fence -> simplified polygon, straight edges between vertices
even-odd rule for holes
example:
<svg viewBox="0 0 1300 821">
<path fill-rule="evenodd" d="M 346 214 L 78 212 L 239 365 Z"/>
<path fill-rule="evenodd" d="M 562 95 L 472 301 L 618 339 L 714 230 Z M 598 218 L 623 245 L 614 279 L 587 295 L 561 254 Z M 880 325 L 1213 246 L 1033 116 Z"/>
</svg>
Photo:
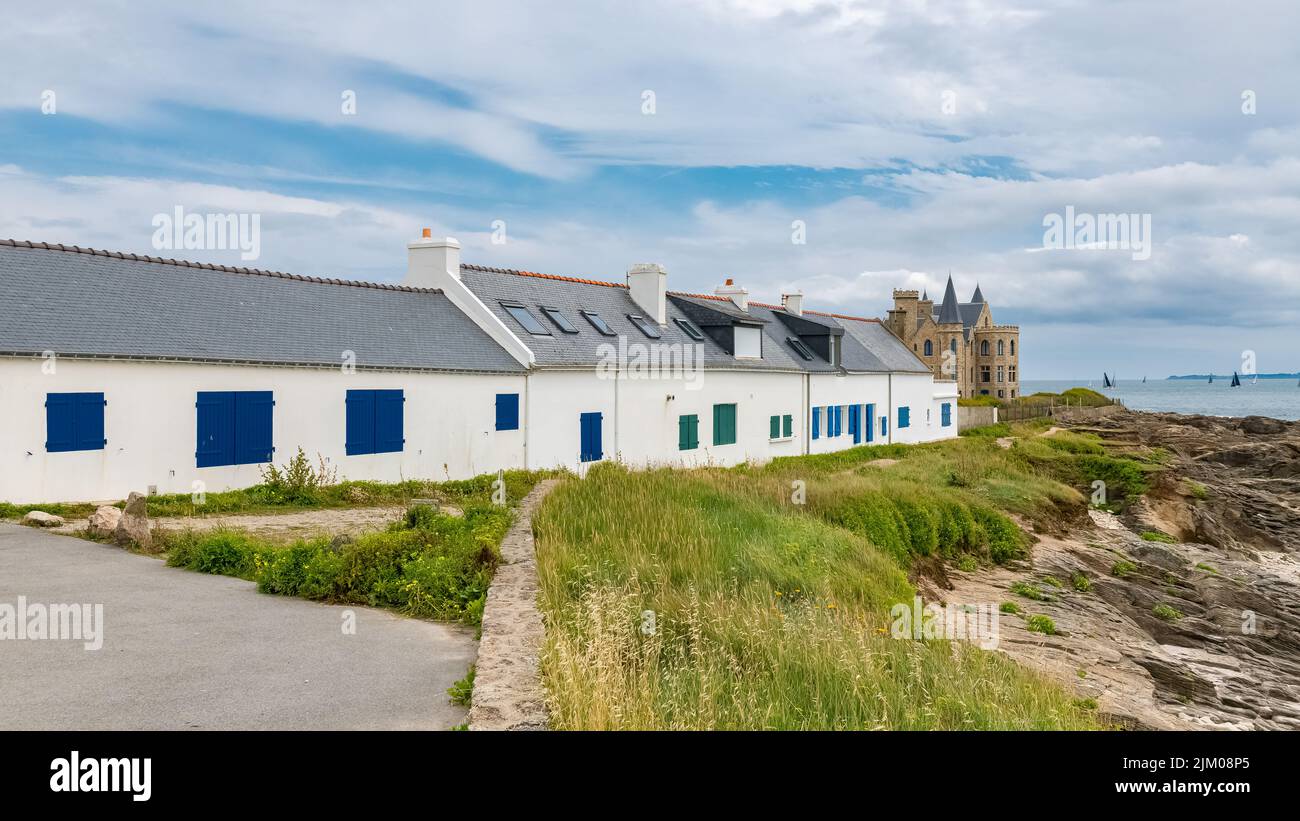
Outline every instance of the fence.
<svg viewBox="0 0 1300 821">
<path fill-rule="evenodd" d="M 1119 398 L 1113 398 L 1110 406 L 1086 406 L 1081 403 L 1071 403 L 1067 400 L 1063 401 L 1050 400 L 1046 402 L 1015 402 L 1007 403 L 998 410 L 998 420 L 1006 422 L 1048 417 L 1053 417 L 1062 412 L 1087 411 L 1091 410 L 1106 413 L 1100 409 L 1122 407 L 1123 403 Z"/>
</svg>

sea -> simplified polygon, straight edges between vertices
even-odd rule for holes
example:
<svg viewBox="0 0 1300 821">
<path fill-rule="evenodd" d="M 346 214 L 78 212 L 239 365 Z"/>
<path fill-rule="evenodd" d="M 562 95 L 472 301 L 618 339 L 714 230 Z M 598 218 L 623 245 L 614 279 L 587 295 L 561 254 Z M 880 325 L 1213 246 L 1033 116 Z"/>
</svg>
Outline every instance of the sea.
<svg viewBox="0 0 1300 821">
<path fill-rule="evenodd" d="M 1212 384 L 1205 380 L 1181 380 L 1151 379 L 1147 381 L 1120 379 L 1113 389 L 1103 389 L 1099 380 L 1021 380 L 1021 394 L 1026 396 L 1039 391 L 1059 393 L 1072 387 L 1086 387 L 1120 400 L 1130 409 L 1139 410 L 1239 417 L 1254 415 L 1286 420 L 1300 420 L 1300 386 L 1295 378 L 1283 379 L 1258 379 L 1255 383 L 1244 378 L 1240 387 L 1230 387 L 1231 376 L 1224 378 L 1217 376 Z"/>
</svg>

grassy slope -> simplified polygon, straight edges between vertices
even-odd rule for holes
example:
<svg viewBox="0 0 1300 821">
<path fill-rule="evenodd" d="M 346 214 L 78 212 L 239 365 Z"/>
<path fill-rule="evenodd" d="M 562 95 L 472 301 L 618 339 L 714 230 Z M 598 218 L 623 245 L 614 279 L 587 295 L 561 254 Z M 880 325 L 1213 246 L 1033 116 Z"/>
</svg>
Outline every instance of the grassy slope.
<svg viewBox="0 0 1300 821">
<path fill-rule="evenodd" d="M 548 632 L 542 661 L 555 727 L 591 729 L 630 728 L 880 728 L 899 729 L 1089 728 L 1096 723 L 1061 690 L 1000 656 L 959 643 L 899 641 L 888 637 L 888 607 L 913 598 L 905 571 L 920 555 L 1002 562 L 1024 550 L 1024 540 L 1000 511 L 1016 512 L 1049 527 L 1083 514 L 1084 497 L 1054 476 L 1084 486 L 1094 472 L 1142 471 L 1133 463 L 1105 456 L 1091 438 L 1057 434 L 999 449 L 988 436 L 924 446 L 859 448 L 836 454 L 780 460 L 763 469 L 629 472 L 607 465 L 557 488 L 538 514 L 539 565 Z M 792 482 L 806 486 L 807 505 L 791 505 Z M 901 460 L 887 467 L 870 463 L 882 457 Z"/>
</svg>

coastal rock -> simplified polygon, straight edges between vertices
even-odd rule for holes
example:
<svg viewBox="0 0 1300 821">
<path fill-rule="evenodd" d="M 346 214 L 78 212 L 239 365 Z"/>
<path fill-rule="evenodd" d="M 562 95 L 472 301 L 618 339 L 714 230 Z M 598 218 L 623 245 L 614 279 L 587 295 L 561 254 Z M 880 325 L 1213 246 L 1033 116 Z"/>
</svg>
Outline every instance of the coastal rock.
<svg viewBox="0 0 1300 821">
<path fill-rule="evenodd" d="M 1246 416 L 1239 424 L 1240 429 L 1248 434 L 1261 435 L 1286 433 L 1289 426 L 1283 421 L 1267 417 L 1255 416 Z"/>
<path fill-rule="evenodd" d="M 113 506 L 105 505 L 99 507 L 88 519 L 87 530 L 90 536 L 98 538 L 113 538 L 123 514 L 121 509 Z"/>
<path fill-rule="evenodd" d="M 65 522 L 62 517 L 41 511 L 34 510 L 27 513 L 21 521 L 21 524 L 33 527 L 37 527 L 50 528 L 62 526 Z"/>
<path fill-rule="evenodd" d="M 114 542 L 120 545 L 129 545 L 133 543 L 146 550 L 152 546 L 152 540 L 147 510 L 146 496 L 137 492 L 130 492 L 125 508 L 114 532 Z"/>
</svg>

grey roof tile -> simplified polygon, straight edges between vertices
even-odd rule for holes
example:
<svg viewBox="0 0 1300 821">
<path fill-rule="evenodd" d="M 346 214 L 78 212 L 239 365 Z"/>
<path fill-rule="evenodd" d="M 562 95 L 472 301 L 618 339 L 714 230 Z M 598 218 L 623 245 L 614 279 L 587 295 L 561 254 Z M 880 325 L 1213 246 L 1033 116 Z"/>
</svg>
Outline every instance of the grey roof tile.
<svg viewBox="0 0 1300 821">
<path fill-rule="evenodd" d="M 524 368 L 437 290 L 317 278 L 11 240 L 0 242 L 0 353 L 38 353 L 49 349 L 60 355 L 328 366 L 341 366 L 343 351 L 355 351 L 357 367 L 460 371 L 521 372 Z"/>
</svg>

